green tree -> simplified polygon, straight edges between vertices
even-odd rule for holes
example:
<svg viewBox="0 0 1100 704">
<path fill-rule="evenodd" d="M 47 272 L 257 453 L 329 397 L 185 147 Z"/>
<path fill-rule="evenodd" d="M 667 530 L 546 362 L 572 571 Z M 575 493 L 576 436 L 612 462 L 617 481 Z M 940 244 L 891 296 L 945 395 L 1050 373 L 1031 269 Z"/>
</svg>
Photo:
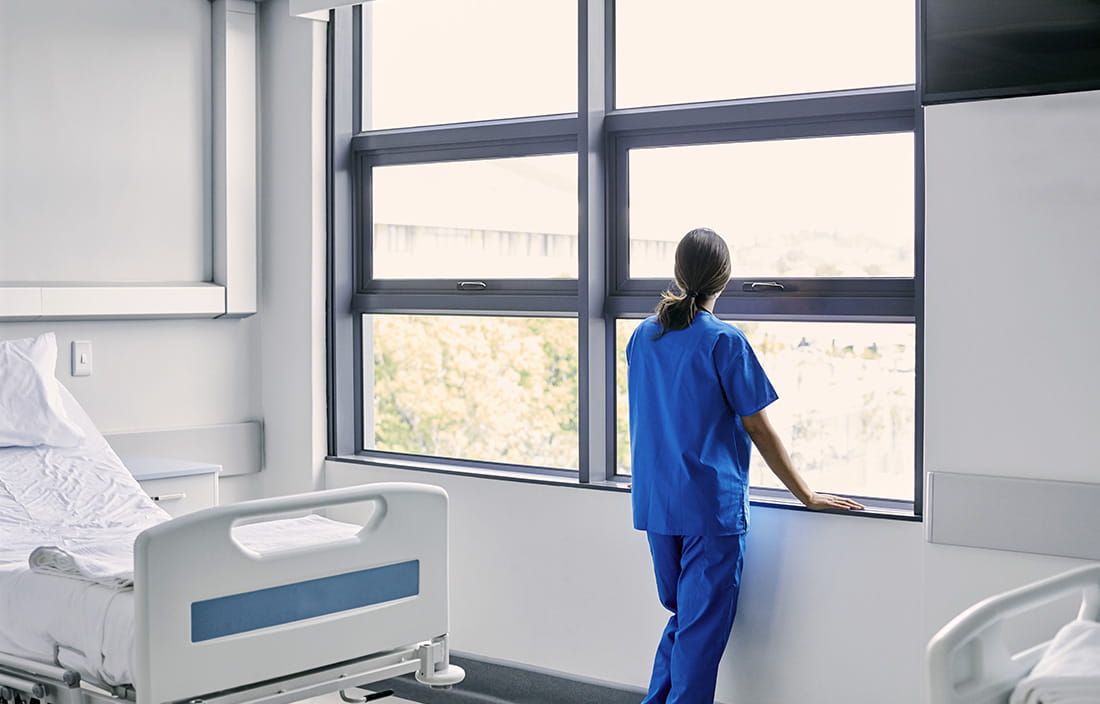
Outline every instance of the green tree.
<svg viewBox="0 0 1100 704">
<path fill-rule="evenodd" d="M 576 321 L 563 319 L 393 315 L 374 317 L 374 360 L 375 448 L 388 451 L 576 469 L 578 462 L 578 370 Z"/>
</svg>

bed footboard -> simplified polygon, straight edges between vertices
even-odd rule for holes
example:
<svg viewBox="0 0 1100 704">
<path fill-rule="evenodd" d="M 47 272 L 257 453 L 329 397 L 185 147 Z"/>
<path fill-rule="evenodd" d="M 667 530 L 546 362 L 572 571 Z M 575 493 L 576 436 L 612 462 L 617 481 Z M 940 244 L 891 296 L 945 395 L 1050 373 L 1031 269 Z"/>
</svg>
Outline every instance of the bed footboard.
<svg viewBox="0 0 1100 704">
<path fill-rule="evenodd" d="M 1081 595 L 1078 619 L 1100 620 L 1100 565 L 1089 565 L 991 597 L 969 608 L 950 622 L 933 637 L 927 648 L 926 661 L 929 683 L 928 704 L 1005 704 L 1017 682 L 1025 676 L 1038 661 L 1048 644 L 1044 642 L 1015 653 L 1009 651 L 1003 640 L 1003 624 L 1007 618 L 1033 610 L 1059 598 L 1076 593 Z"/>
<path fill-rule="evenodd" d="M 318 686 L 332 692 L 331 677 L 344 678 L 348 687 L 360 684 L 375 670 L 383 677 L 415 670 L 422 681 L 443 687 L 461 679 L 461 672 L 449 665 L 445 635 L 448 629 L 447 495 L 441 488 L 418 484 L 384 483 L 214 507 L 166 522 L 141 533 L 135 545 L 135 685 L 137 704 L 161 704 L 197 698 L 233 701 L 232 690 L 296 676 L 303 696 L 313 696 Z M 232 525 L 333 506 L 362 505 L 361 530 L 347 540 L 261 556 L 244 548 L 231 537 Z M 275 686 L 269 699 L 293 699 L 286 687 Z"/>
</svg>

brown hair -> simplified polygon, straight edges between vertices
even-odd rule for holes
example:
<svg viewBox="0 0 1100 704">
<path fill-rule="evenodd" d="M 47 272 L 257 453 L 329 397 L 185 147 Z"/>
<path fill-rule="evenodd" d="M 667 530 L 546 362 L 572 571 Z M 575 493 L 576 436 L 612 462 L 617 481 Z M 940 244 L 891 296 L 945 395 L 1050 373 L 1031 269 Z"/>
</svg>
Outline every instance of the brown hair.
<svg viewBox="0 0 1100 704">
<path fill-rule="evenodd" d="M 688 232 L 680 241 L 675 251 L 674 283 L 680 292 L 664 291 L 655 311 L 662 330 L 655 339 L 668 332 L 687 328 L 701 308 L 699 302 L 721 292 L 729 282 L 731 270 L 729 250 L 725 241 L 713 230 L 706 228 L 698 228 Z"/>
</svg>

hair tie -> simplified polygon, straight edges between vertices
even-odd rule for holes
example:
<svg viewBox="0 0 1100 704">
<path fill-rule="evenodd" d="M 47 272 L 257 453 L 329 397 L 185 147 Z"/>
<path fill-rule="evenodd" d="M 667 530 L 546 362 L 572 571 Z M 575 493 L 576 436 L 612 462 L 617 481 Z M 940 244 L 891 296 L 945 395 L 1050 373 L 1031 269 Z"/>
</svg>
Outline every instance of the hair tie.
<svg viewBox="0 0 1100 704">
<path fill-rule="evenodd" d="M 699 292 L 691 290 L 689 290 L 685 292 L 686 297 L 694 299 L 700 296 Z"/>
</svg>

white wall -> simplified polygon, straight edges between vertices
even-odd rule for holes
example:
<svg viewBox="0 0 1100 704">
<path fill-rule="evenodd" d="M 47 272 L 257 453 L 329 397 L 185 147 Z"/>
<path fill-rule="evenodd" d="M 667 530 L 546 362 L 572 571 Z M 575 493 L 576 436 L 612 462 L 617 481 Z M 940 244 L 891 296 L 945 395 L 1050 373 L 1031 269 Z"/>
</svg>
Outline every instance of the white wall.
<svg viewBox="0 0 1100 704">
<path fill-rule="evenodd" d="M 1095 427 L 1100 418 L 1100 377 L 1097 373 L 1095 349 L 1100 342 L 1093 290 L 1100 254 L 1100 91 L 937 106 L 926 109 L 927 191 L 925 465 L 931 471 L 1098 483 L 1100 471 L 1094 452 Z M 983 596 L 1064 570 L 1081 562 L 1062 558 L 928 544 L 926 548 L 925 637 L 968 604 Z M 974 517 L 997 510 L 998 496 L 992 492 L 985 503 L 974 506 Z M 1035 623 L 1036 633 L 1050 625 Z"/>
<path fill-rule="evenodd" d="M 926 110 L 927 187 L 926 310 L 926 465 L 932 470 L 1091 482 L 1100 481 L 1100 471 L 1092 453 L 1096 423 L 1100 416 L 1100 375 L 1095 372 L 1100 333 L 1096 326 L 1095 283 L 1100 257 L 1100 91 L 934 106 Z"/>
<path fill-rule="evenodd" d="M 346 486 L 369 481 L 419 481 L 444 486 L 451 498 L 452 646 L 455 650 L 640 688 L 647 683 L 654 649 L 667 615 L 657 601 L 645 536 L 631 528 L 629 495 L 623 493 L 380 469 L 330 461 L 326 476 L 329 487 Z M 749 537 L 741 602 L 732 638 L 720 672 L 718 695 L 720 701 L 784 702 L 821 701 L 822 688 L 845 686 L 843 702 L 914 702 L 920 646 L 914 636 L 920 629 L 921 525 L 914 523 L 866 520 L 755 508 Z"/>
<path fill-rule="evenodd" d="M 0 5 L 0 163 L 0 281 L 203 281 L 210 277 L 210 114 L 211 28 L 209 3 L 202 0 L 110 0 L 58 3 L 17 0 Z"/>
<path fill-rule="evenodd" d="M 290 17 L 287 0 L 270 0 L 259 4 L 261 115 L 261 350 L 266 461 L 264 495 L 278 495 L 319 489 L 323 462 L 327 453 L 325 351 L 325 157 L 326 23 Z"/>
<path fill-rule="evenodd" d="M 233 320 L 132 321 L 122 322 L 99 321 L 7 324 L 0 325 L 0 334 L 4 339 L 30 336 L 51 330 L 57 333 L 59 352 L 57 377 L 72 391 L 105 434 L 143 429 L 184 427 L 237 422 L 258 415 L 258 369 L 251 363 L 256 351 L 254 341 L 255 320 Z M 70 377 L 70 341 L 87 340 L 93 341 L 94 374 L 87 377 Z"/>
<path fill-rule="evenodd" d="M 44 323 L 0 323 L 0 339 L 15 339 L 54 330 L 58 340 L 57 378 L 70 389 L 104 433 L 186 427 L 238 422 L 260 417 L 260 371 L 257 365 L 257 319 L 231 320 L 67 321 Z M 70 377 L 70 344 L 74 339 L 93 342 L 94 373 L 88 377 Z M 220 491 L 224 502 L 258 495 L 255 476 L 223 478 Z"/>
<path fill-rule="evenodd" d="M 56 283 L 75 281 L 201 281 L 210 279 L 210 4 L 205 0 L 110 0 L 94 3 L 46 4 L 22 0 L 3 3 L 0 12 L 0 237 L 0 280 Z M 53 330 L 59 341 L 58 378 L 72 390 L 104 432 L 199 426 L 255 419 L 261 417 L 258 318 L 239 320 L 139 320 L 0 323 L 0 338 L 11 339 Z M 94 373 L 89 378 L 70 377 L 70 341 L 87 339 L 93 343 Z M 246 476 L 223 480 L 220 493 L 225 501 L 259 495 L 258 479 Z"/>
</svg>

